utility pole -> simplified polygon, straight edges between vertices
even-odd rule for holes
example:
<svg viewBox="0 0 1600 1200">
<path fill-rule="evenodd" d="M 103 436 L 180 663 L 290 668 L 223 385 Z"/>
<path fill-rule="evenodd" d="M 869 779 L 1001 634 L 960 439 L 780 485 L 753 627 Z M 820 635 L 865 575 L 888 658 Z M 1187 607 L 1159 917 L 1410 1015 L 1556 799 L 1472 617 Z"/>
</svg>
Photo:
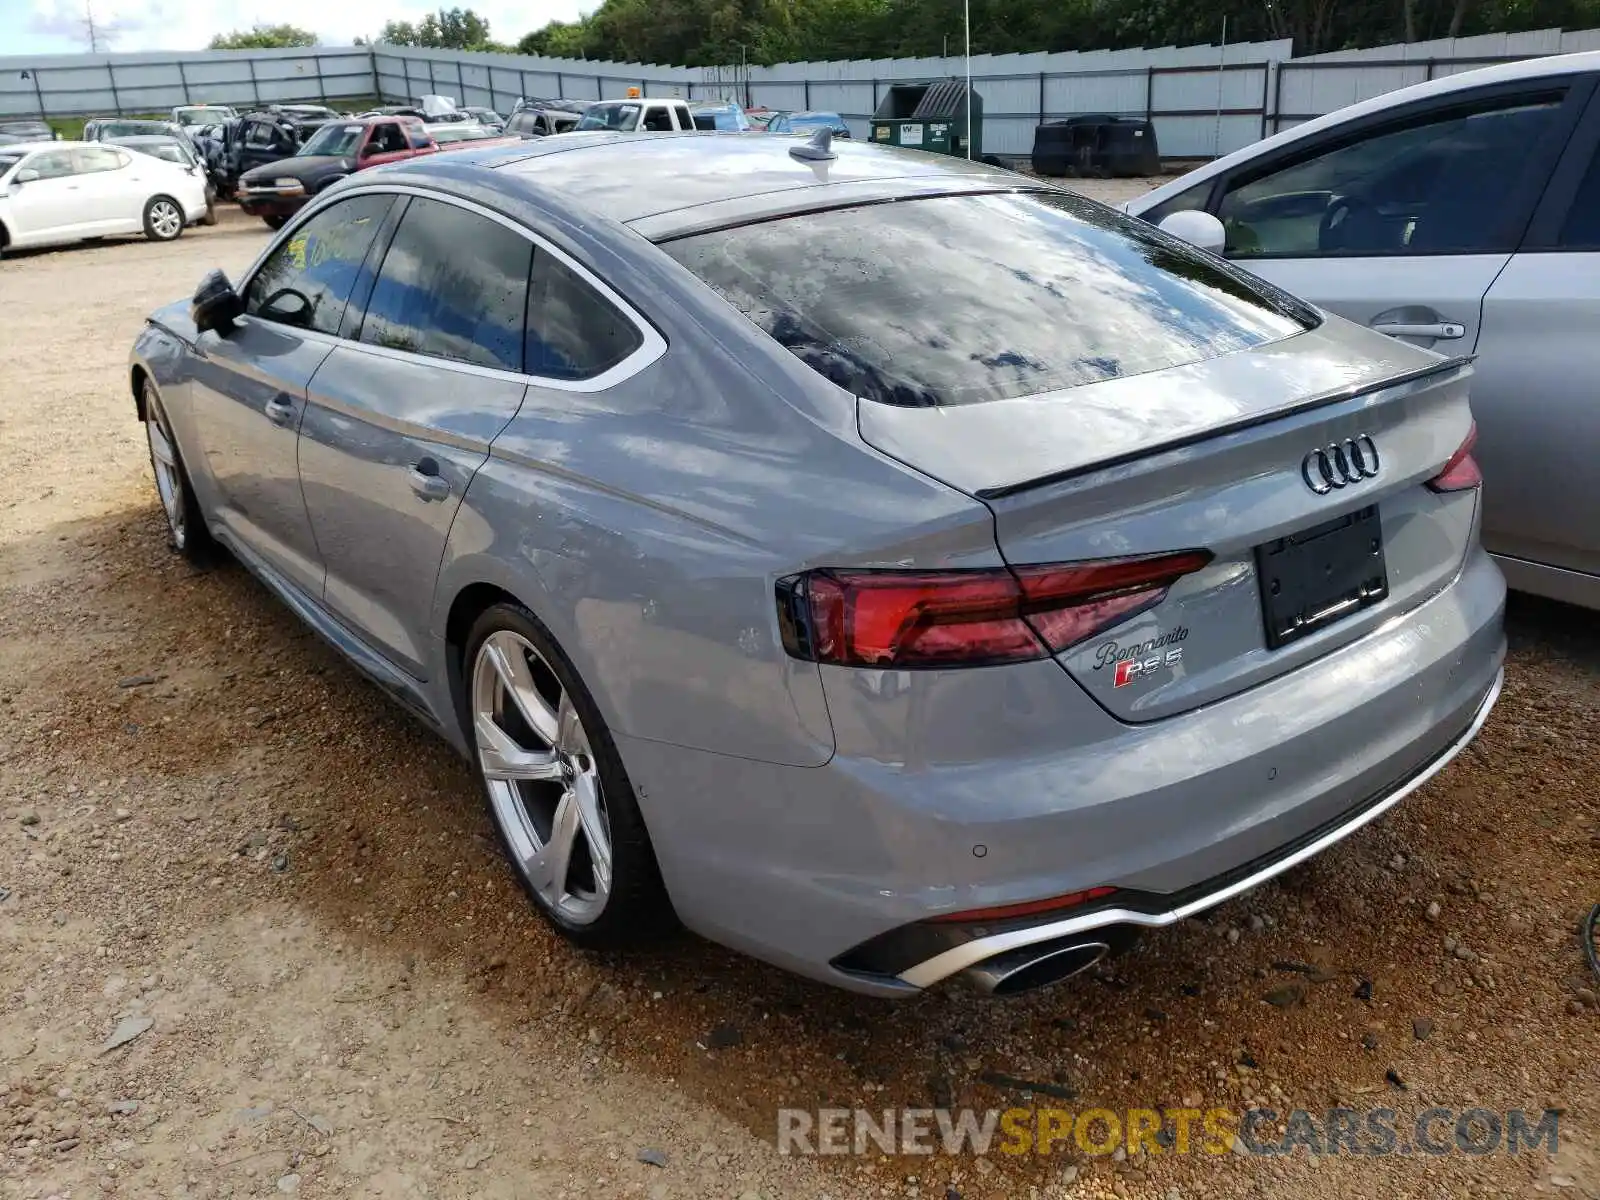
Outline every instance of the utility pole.
<svg viewBox="0 0 1600 1200">
<path fill-rule="evenodd" d="M 85 0 L 85 16 L 82 22 L 89 45 L 90 53 L 99 53 L 102 49 L 102 41 L 106 43 L 105 48 L 109 49 L 109 38 L 107 34 L 96 22 L 93 10 L 92 0 Z"/>
</svg>

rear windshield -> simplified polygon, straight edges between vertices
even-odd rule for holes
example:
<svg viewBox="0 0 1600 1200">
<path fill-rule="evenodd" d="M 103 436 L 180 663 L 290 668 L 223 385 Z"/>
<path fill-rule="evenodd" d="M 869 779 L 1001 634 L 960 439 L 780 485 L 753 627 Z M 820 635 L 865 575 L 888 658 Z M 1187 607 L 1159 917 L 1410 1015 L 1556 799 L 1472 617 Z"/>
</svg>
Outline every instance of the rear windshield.
<svg viewBox="0 0 1600 1200">
<path fill-rule="evenodd" d="M 661 248 L 695 273 L 753 322 L 822 375 L 859 397 L 901 406 L 948 406 L 1040 393 L 1192 363 L 1293 335 L 1315 324 L 1316 316 L 1298 303 L 1136 220 L 1070 194 L 1038 192 L 928 198 L 804 214 L 666 241 Z"/>
</svg>

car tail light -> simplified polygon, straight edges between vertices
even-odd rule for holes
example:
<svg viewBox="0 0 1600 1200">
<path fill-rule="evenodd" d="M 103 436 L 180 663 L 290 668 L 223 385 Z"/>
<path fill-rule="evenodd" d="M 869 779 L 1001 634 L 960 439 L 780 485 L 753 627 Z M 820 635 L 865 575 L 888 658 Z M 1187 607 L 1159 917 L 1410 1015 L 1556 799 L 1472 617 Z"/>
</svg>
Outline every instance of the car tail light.
<svg viewBox="0 0 1600 1200">
<path fill-rule="evenodd" d="M 888 570 L 814 570 L 778 583 L 780 624 L 786 649 L 795 657 L 836 665 L 871 667 L 977 666 L 1040 659 L 1063 650 L 1163 599 L 1173 582 L 1205 566 L 1212 556 L 1205 550 L 1155 556 L 1052 565 L 936 572 Z"/>
<path fill-rule="evenodd" d="M 1474 489 L 1482 484 L 1481 471 L 1472 453 L 1477 437 L 1477 426 L 1473 421 L 1463 442 L 1437 475 L 1427 482 L 1427 486 L 1433 491 L 1442 493 Z"/>
<path fill-rule="evenodd" d="M 1114 894 L 1118 889 L 1108 886 L 1100 886 L 1045 899 L 938 915 L 927 919 L 933 923 L 958 923 L 993 922 L 1045 913 L 1078 906 Z"/>
</svg>

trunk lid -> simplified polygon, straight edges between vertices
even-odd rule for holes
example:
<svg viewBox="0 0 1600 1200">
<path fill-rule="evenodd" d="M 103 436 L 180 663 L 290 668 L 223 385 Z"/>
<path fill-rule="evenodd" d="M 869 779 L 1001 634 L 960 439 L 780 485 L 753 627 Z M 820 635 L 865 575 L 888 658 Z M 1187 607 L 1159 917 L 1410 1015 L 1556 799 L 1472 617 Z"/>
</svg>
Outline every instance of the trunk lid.
<svg viewBox="0 0 1600 1200">
<path fill-rule="evenodd" d="M 1385 620 L 1439 592 L 1458 573 L 1475 529 L 1477 491 L 1437 494 L 1425 486 L 1466 439 L 1471 423 L 1466 397 L 1471 368 L 1335 319 L 1303 334 L 1195 364 L 1097 383 L 1049 395 L 922 410 L 859 402 L 860 432 L 873 447 L 987 502 L 994 515 L 998 548 L 1012 566 L 1130 557 L 1204 548 L 1214 556 L 1207 567 L 1176 582 L 1159 603 L 1061 652 L 1057 662 L 1114 716 L 1134 722 L 1168 716 L 1237 692 L 1352 642 Z M 1320 490 L 1316 451 L 1352 443 L 1376 449 L 1376 473 Z M 1367 593 L 1345 610 L 1331 611 L 1332 597 L 1353 580 Z M 1315 617 L 1297 631 L 1286 628 L 1293 611 Z"/>
</svg>

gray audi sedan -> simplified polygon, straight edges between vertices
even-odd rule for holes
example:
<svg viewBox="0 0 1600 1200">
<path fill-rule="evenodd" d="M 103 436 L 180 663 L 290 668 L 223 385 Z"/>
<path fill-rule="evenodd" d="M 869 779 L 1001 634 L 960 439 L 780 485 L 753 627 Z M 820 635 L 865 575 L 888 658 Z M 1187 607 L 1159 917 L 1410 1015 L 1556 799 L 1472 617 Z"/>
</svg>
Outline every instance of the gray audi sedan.
<svg viewBox="0 0 1600 1200">
<path fill-rule="evenodd" d="M 1501 686 L 1503 580 L 1478 543 L 1480 487 L 1468 401 L 1471 367 L 1320 312 L 1149 225 L 1047 185 L 977 164 L 869 145 L 692 134 L 552 139 L 363 171 L 307 204 L 236 284 L 212 273 L 189 302 L 155 312 L 135 345 L 129 378 L 174 548 L 194 560 L 226 548 L 358 667 L 471 760 L 513 865 L 542 914 L 577 944 L 606 947 L 684 925 L 724 944 L 840 986 L 894 997 L 960 977 L 994 994 L 1019 992 L 1073 975 L 1144 928 L 1170 925 L 1289 869 L 1381 814 L 1450 762 L 1483 723 Z"/>
</svg>

